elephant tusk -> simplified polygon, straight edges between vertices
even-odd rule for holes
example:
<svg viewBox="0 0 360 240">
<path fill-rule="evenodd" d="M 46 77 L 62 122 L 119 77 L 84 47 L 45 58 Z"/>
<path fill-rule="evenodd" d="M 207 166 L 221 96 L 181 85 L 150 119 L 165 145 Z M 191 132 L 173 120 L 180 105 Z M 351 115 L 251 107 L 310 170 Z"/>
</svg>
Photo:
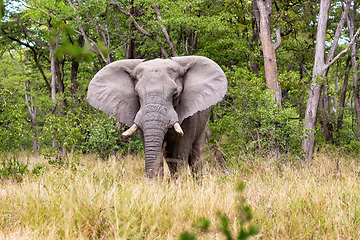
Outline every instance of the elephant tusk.
<svg viewBox="0 0 360 240">
<path fill-rule="evenodd" d="M 122 133 L 123 138 L 124 137 L 128 137 L 135 133 L 138 128 L 138 126 L 134 123 L 129 129 Z"/>
<path fill-rule="evenodd" d="M 177 121 L 174 125 L 175 132 L 180 136 L 183 136 L 184 134 L 184 133 L 179 123 Z"/>
</svg>

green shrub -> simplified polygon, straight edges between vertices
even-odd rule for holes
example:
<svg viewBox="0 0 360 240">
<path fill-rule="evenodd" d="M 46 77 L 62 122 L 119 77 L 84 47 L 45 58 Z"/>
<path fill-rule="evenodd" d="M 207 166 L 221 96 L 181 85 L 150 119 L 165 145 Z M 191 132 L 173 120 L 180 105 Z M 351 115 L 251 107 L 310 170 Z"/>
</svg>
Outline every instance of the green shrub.
<svg viewBox="0 0 360 240">
<path fill-rule="evenodd" d="M 273 100 L 271 95 L 263 79 L 256 76 L 246 69 L 237 68 L 227 73 L 229 86 L 227 99 L 214 107 L 213 116 L 213 122 L 210 126 L 213 138 L 210 140 L 217 143 L 223 149 L 227 159 L 239 160 L 239 155 L 245 152 L 267 153 L 274 149 L 278 149 L 280 153 L 290 153 L 301 154 L 302 126 L 295 109 L 287 104 L 283 106 L 277 106 Z M 215 138 L 221 136 L 220 140 Z"/>
<path fill-rule="evenodd" d="M 258 234 L 260 230 L 259 226 L 251 222 L 253 217 L 251 208 L 246 202 L 246 197 L 242 195 L 245 188 L 245 183 L 241 181 L 238 185 L 236 189 L 238 194 L 236 197 L 237 201 L 237 205 L 236 209 L 238 214 L 238 223 L 239 225 L 237 233 L 233 233 L 231 227 L 229 218 L 225 214 L 221 212 L 217 212 L 216 214 L 219 220 L 219 224 L 218 228 L 222 234 L 226 237 L 227 240 L 234 240 L 232 239 L 244 240 L 250 237 Z M 194 226 L 198 229 L 199 232 L 204 234 L 209 233 L 209 230 L 211 222 L 207 219 L 201 217 Z M 197 239 L 196 234 L 187 232 L 183 232 L 180 236 L 180 240 L 193 240 Z"/>
<path fill-rule="evenodd" d="M 0 179 L 14 179 L 20 182 L 23 178 L 29 171 L 28 168 L 28 164 L 24 164 L 19 161 L 14 154 L 13 156 L 7 157 L 3 156 L 0 168 Z"/>
<path fill-rule="evenodd" d="M 40 164 L 36 164 L 34 168 L 31 170 L 33 171 L 31 171 L 33 175 L 38 176 L 40 175 L 45 171 L 46 167 L 44 165 Z"/>
<path fill-rule="evenodd" d="M 77 112 L 69 111 L 63 112 L 60 117 L 53 114 L 47 114 L 45 123 L 44 130 L 50 133 L 52 137 L 56 142 L 59 148 L 65 148 L 69 150 L 74 146 L 76 146 L 81 139 L 82 135 L 81 130 L 82 126 L 81 121 L 82 123 L 81 115 Z"/>
<path fill-rule="evenodd" d="M 5 101 L 0 101 L 0 152 L 7 152 L 15 150 L 19 148 L 23 142 L 27 132 L 29 131 L 29 127 L 25 117 L 24 119 L 24 107 L 23 103 L 17 101 L 16 90 L 12 91 L 2 86 L 0 81 L 0 95 L 1 99 L 8 99 Z"/>
<path fill-rule="evenodd" d="M 130 139 L 124 139 L 121 135 L 122 132 L 125 131 L 125 127 L 116 121 L 115 117 L 110 117 L 102 113 L 98 113 L 91 116 L 87 119 L 87 123 L 84 126 L 83 130 L 82 141 L 79 148 L 86 152 L 96 152 L 100 158 L 104 160 L 108 158 L 110 154 L 115 153 L 119 153 L 124 154 L 136 152 L 140 151 L 142 148 L 141 141 L 136 135 Z"/>
</svg>

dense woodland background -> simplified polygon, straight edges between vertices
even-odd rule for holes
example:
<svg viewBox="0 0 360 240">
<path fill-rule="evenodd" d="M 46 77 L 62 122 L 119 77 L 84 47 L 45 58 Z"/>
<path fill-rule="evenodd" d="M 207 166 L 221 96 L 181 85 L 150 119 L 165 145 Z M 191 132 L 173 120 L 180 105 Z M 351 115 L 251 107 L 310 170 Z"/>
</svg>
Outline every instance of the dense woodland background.
<svg viewBox="0 0 360 240">
<path fill-rule="evenodd" d="M 188 55 L 202 55 L 210 58 L 219 64 L 227 74 L 229 86 L 228 94 L 225 100 L 214 107 L 210 122 L 208 148 L 221 149 L 227 161 L 238 163 L 244 154 L 262 155 L 270 153 L 282 159 L 312 159 L 315 150 L 327 145 L 349 153 L 359 154 L 360 148 L 359 51 L 360 44 L 356 37 L 359 22 L 358 1 L 303 0 L 283 1 L 259 0 L 247 1 L 219 0 L 161 0 L 157 1 L 141 0 L 120 1 L 116 0 L 39 0 L 1 1 L 0 55 L 0 151 L 5 152 L 30 149 L 35 153 L 50 155 L 63 155 L 70 151 L 87 153 L 96 152 L 104 159 L 110 154 L 119 152 L 123 154 L 139 151 L 142 147 L 138 137 L 129 140 L 120 137 L 125 127 L 90 106 L 86 101 L 87 85 L 98 70 L 113 61 L 132 58 L 149 59 Z"/>
</svg>

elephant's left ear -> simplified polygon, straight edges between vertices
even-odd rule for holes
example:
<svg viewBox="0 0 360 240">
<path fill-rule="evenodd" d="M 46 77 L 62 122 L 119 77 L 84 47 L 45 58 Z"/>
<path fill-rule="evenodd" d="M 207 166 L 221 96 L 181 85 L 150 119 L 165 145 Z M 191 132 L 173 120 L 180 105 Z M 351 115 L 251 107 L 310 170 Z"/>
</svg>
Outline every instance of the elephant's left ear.
<svg viewBox="0 0 360 240">
<path fill-rule="evenodd" d="M 179 118 L 180 123 L 186 118 L 194 114 L 199 111 L 204 110 L 222 100 L 227 92 L 227 80 L 225 74 L 218 64 L 208 58 L 199 56 L 186 56 L 184 57 L 173 57 L 172 59 L 180 64 L 186 71 L 184 76 L 183 91 L 180 97 L 179 103 L 176 108 Z"/>
</svg>

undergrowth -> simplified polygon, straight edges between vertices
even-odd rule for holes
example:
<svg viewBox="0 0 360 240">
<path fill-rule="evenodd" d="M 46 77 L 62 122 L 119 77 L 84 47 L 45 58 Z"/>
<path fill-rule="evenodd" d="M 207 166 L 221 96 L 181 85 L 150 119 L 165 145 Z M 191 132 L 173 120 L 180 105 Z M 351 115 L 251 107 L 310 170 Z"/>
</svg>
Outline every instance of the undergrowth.
<svg viewBox="0 0 360 240">
<path fill-rule="evenodd" d="M 124 158 L 111 158 L 107 161 L 96 160 L 97 156 L 85 155 L 69 157 L 66 164 L 51 164 L 44 158 L 19 157 L 10 161 L 10 169 L 20 169 L 14 166 L 27 166 L 28 171 L 23 173 L 21 181 L 9 177 L 0 181 L 0 239 L 179 239 L 185 232 L 198 239 L 240 239 L 241 232 L 260 232 L 252 238 L 274 239 L 360 239 L 360 165 L 358 157 L 349 157 L 331 149 L 318 154 L 310 164 L 302 166 L 282 163 L 266 158 L 248 162 L 244 160 L 243 168 L 248 170 L 231 169 L 224 171 L 214 171 L 206 165 L 207 170 L 199 181 L 185 174 L 175 179 L 168 178 L 167 174 L 163 180 L 150 181 L 145 177 L 143 158 L 136 156 L 128 156 Z M 242 188 L 236 187 L 243 181 Z"/>
</svg>

